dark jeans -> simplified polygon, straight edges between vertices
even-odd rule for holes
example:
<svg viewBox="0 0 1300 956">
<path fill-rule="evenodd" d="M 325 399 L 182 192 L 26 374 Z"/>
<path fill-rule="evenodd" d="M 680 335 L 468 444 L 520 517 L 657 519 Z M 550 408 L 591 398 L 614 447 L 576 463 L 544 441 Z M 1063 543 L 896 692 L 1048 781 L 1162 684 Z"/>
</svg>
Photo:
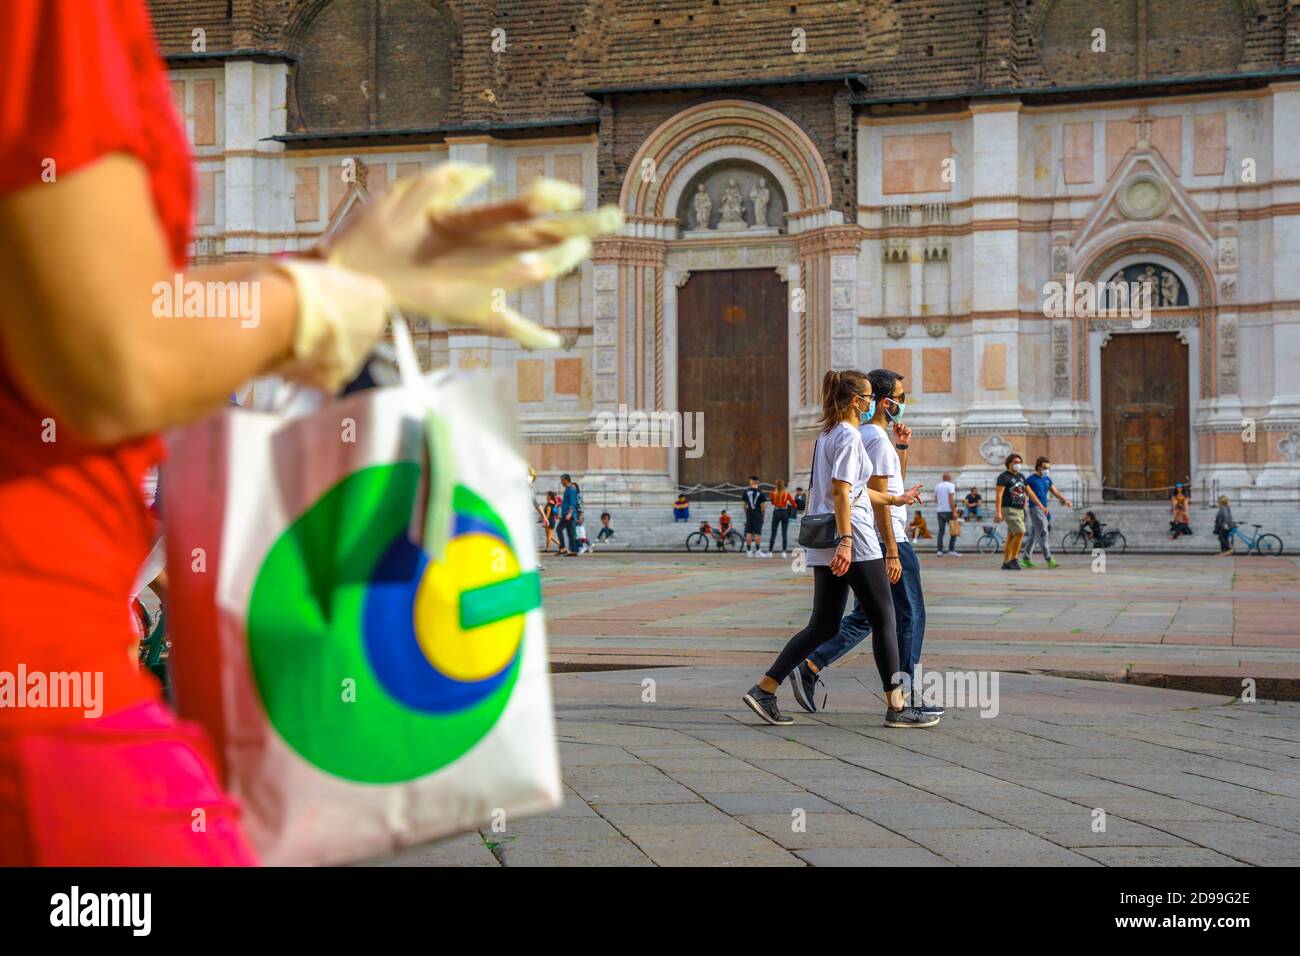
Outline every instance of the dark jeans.
<svg viewBox="0 0 1300 956">
<path fill-rule="evenodd" d="M 774 510 L 770 538 L 769 551 L 775 551 L 775 544 L 778 528 L 780 529 L 782 542 L 782 551 L 788 550 L 787 532 L 789 520 L 789 514 L 787 510 L 783 509 Z"/>
<path fill-rule="evenodd" d="M 947 524 L 953 520 L 953 512 L 949 511 L 942 511 L 937 513 L 938 521 L 938 527 L 936 547 L 936 551 L 940 552 L 944 551 L 944 535 Z M 955 550 L 955 544 L 956 538 L 950 534 L 948 551 Z"/>
<path fill-rule="evenodd" d="M 895 615 L 883 559 L 852 562 L 844 576 L 835 576 L 827 566 L 814 566 L 813 611 L 808 625 L 789 640 L 766 676 L 780 684 L 812 652 L 834 636 L 839 628 L 849 591 L 852 590 L 857 600 L 856 608 L 860 609 L 873 635 L 873 652 L 884 689 L 891 690 L 899 686 L 899 648 L 895 633 Z"/>
<path fill-rule="evenodd" d="M 557 537 L 560 551 L 567 550 L 576 553 L 578 549 L 575 533 L 575 524 L 573 518 L 561 518 L 557 528 Z"/>
<path fill-rule="evenodd" d="M 1231 530 L 1226 528 L 1225 530 L 1218 532 L 1218 538 L 1220 543 L 1221 551 L 1228 551 L 1232 549 L 1231 540 L 1230 542 Z"/>
<path fill-rule="evenodd" d="M 608 527 L 602 527 L 598 534 L 598 541 L 602 541 L 609 537 L 613 537 L 614 533 L 613 529 Z"/>
<path fill-rule="evenodd" d="M 890 586 L 894 613 L 900 666 L 911 678 L 920 659 L 926 620 L 919 562 L 910 542 L 897 541 L 902 573 L 898 582 Z M 808 657 L 819 669 L 823 669 L 842 657 L 864 639 L 871 630 L 870 623 L 859 604 L 855 604 L 853 611 L 843 619 L 837 635 L 820 646 Z"/>
</svg>

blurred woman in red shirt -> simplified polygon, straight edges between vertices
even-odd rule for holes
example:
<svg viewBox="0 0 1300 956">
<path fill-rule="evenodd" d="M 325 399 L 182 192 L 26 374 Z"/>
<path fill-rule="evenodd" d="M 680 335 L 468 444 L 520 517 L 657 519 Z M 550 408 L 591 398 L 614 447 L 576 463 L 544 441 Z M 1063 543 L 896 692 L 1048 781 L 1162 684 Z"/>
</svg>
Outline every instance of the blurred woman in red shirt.
<svg viewBox="0 0 1300 956">
<path fill-rule="evenodd" d="M 332 391 L 354 375 L 394 304 L 408 306 L 375 271 L 326 259 L 252 260 L 185 270 L 194 170 L 142 0 L 6 0 L 0 7 L 0 865 L 243 864 L 256 862 L 238 824 L 238 809 L 221 791 L 205 736 L 161 705 L 158 683 L 138 666 L 127 595 L 157 532 L 140 492 L 146 471 L 162 457 L 157 431 L 216 411 L 244 381 L 271 370 Z M 523 251 L 565 244 L 564 261 L 573 259 L 575 233 L 517 232 L 556 207 L 530 198 L 472 210 L 446 211 L 480 180 L 462 182 L 455 197 L 437 170 L 369 206 L 355 227 L 375 256 L 433 270 L 464 246 L 518 265 Z M 153 289 L 182 273 L 185 281 L 257 283 L 261 312 L 257 323 L 155 315 Z M 409 295 L 433 305 L 441 293 L 458 318 L 546 345 L 548 338 L 513 315 L 494 321 L 473 302 L 474 286 L 425 283 L 426 273 L 408 271 Z M 35 685 L 53 690 L 53 674 L 84 677 L 78 707 L 61 706 Z M 510 274 L 521 284 L 547 279 L 564 263 L 533 258 Z M 383 231 L 400 219 L 409 226 L 401 237 Z"/>
</svg>

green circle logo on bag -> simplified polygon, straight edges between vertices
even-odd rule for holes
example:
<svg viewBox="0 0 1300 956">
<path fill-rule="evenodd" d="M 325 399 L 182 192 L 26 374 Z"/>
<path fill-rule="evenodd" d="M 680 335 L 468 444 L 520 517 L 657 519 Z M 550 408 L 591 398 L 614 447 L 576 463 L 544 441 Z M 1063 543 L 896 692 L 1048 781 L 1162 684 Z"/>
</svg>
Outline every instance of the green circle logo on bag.
<svg viewBox="0 0 1300 956">
<path fill-rule="evenodd" d="M 415 462 L 402 462 L 364 468 L 344 477 L 295 519 L 268 551 L 252 587 L 247 622 L 251 669 L 267 718 L 291 748 L 319 769 L 355 782 L 382 784 L 414 780 L 458 760 L 489 732 L 503 713 L 518 679 L 526 614 L 542 604 L 537 571 L 524 572 L 503 522 L 481 497 L 460 483 L 446 486 L 449 517 L 445 542 L 433 558 L 408 537 L 421 472 Z"/>
</svg>

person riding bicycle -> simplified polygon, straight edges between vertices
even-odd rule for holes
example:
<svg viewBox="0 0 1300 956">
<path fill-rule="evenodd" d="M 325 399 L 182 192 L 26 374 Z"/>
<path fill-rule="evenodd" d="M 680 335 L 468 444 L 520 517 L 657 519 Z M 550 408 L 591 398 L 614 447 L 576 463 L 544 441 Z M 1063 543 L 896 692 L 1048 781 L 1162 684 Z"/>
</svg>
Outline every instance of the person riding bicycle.
<svg viewBox="0 0 1300 956">
<path fill-rule="evenodd" d="M 1099 543 L 1102 539 L 1102 527 L 1094 512 L 1087 511 L 1081 523 L 1080 529 L 1082 533 L 1089 537 L 1094 541 Z"/>
</svg>

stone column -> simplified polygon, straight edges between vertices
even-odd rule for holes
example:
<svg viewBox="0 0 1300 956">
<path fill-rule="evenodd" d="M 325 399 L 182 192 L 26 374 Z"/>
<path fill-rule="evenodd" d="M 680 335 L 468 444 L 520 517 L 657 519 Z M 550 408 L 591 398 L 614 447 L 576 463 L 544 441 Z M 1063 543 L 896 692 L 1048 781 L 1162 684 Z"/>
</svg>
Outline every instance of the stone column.
<svg viewBox="0 0 1300 956">
<path fill-rule="evenodd" d="M 282 160 L 283 144 L 266 138 L 286 132 L 286 65 L 282 63 L 258 63 L 250 60 L 226 61 L 224 69 L 224 154 L 225 256 L 264 255 L 283 250 L 282 234 L 293 231 L 293 190 Z"/>
<path fill-rule="evenodd" d="M 1300 82 L 1279 83 L 1272 86 L 1273 147 L 1272 168 L 1274 209 L 1281 210 L 1272 218 L 1272 301 L 1290 305 L 1274 308 L 1272 329 L 1273 395 L 1257 438 L 1269 444 L 1262 451 L 1267 463 L 1255 483 L 1260 486 L 1300 493 L 1300 452 L 1293 437 L 1300 431 L 1300 310 L 1295 304 L 1300 298 L 1300 220 L 1300 135 Z"/>
<path fill-rule="evenodd" d="M 980 461 L 976 450 L 988 435 L 996 435 L 1016 446 L 1028 428 L 1020 398 L 1019 365 L 1020 270 L 1018 216 L 1020 145 L 1019 140 L 1019 101 L 1007 100 L 972 104 L 973 161 L 970 167 L 973 229 L 971 239 L 973 383 L 972 400 L 963 424 L 963 455 L 968 462 Z M 981 229 L 980 222 L 996 222 L 997 226 Z"/>
</svg>

